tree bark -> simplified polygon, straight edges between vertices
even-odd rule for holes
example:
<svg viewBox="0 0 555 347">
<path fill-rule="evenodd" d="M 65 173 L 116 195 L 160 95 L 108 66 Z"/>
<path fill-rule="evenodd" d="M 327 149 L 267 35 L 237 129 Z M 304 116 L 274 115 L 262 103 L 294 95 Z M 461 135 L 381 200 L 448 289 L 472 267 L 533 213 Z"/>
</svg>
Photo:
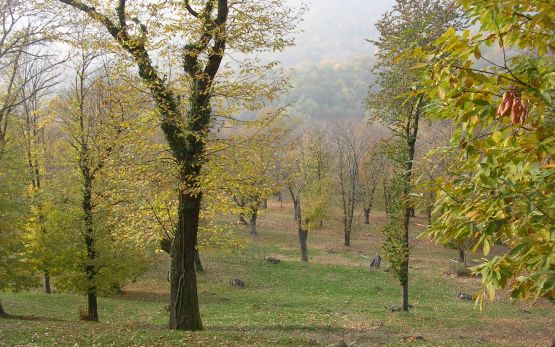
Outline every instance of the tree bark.
<svg viewBox="0 0 555 347">
<path fill-rule="evenodd" d="M 88 313 L 87 320 L 96 322 L 99 320 L 98 315 L 96 276 L 97 270 L 94 264 L 96 259 L 95 238 L 93 224 L 92 186 L 92 178 L 86 164 L 81 164 L 81 168 L 83 176 L 84 182 L 83 207 L 85 230 L 85 243 L 87 251 L 87 263 L 85 267 L 88 283 L 87 295 L 88 299 Z"/>
<path fill-rule="evenodd" d="M 412 111 L 407 120 L 406 133 L 407 147 L 408 151 L 407 155 L 406 170 L 404 176 L 403 200 L 406 202 L 409 196 L 410 192 L 411 181 L 416 142 L 418 132 L 420 111 L 422 96 L 415 101 L 414 114 Z M 401 274 L 400 274 L 402 289 L 402 311 L 408 311 L 409 309 L 408 293 L 409 289 L 408 285 L 409 279 L 409 253 L 410 247 L 409 226 L 411 215 L 413 209 L 409 206 L 405 206 L 404 228 L 403 241 L 403 247 L 406 253 L 403 257 L 401 264 Z"/>
<path fill-rule="evenodd" d="M 194 253 L 195 259 L 195 268 L 197 272 L 203 272 L 204 270 L 201 260 L 200 255 L 198 249 L 195 249 L 195 255 Z"/>
<path fill-rule="evenodd" d="M 371 209 L 369 208 L 364 208 L 363 213 L 364 211 L 364 223 L 366 224 L 370 224 L 369 216 L 370 212 Z"/>
<path fill-rule="evenodd" d="M 201 198 L 201 194 L 191 195 L 181 189 L 179 197 L 179 218 L 177 231 L 172 245 L 171 260 L 170 289 L 170 311 L 169 328 L 176 330 L 203 330 L 198 301 L 195 262 L 195 257 Z"/>
<path fill-rule="evenodd" d="M 250 222 L 249 224 L 250 230 L 250 235 L 258 235 L 257 232 L 257 209 L 256 209 L 251 212 Z"/>
<path fill-rule="evenodd" d="M 345 231 L 344 236 L 344 245 L 348 247 L 350 247 L 350 236 L 351 236 L 350 232 Z"/>
<path fill-rule="evenodd" d="M 291 187 L 288 187 L 292 200 L 294 209 L 294 219 L 295 221 L 299 221 L 300 219 L 300 213 L 299 209 L 300 209 L 298 198 L 299 197 L 296 197 Z"/>
<path fill-rule="evenodd" d="M 0 298 L 0 317 L 4 317 L 8 315 L 7 314 L 3 308 L 2 304 L 2 300 Z"/>
<path fill-rule="evenodd" d="M 301 209 L 300 202 L 299 200 L 298 211 L 299 215 L 298 222 L 298 235 L 300 244 L 301 252 L 301 261 L 308 262 L 308 251 L 307 247 L 308 227 L 304 228 L 303 230 L 302 219 L 302 214 Z M 306 226 L 308 224 L 308 220 L 306 220 L 305 222 Z"/>
<path fill-rule="evenodd" d="M 49 294 L 51 293 L 51 289 L 50 276 L 48 271 L 46 270 L 44 273 L 44 287 L 45 293 Z"/>
<path fill-rule="evenodd" d="M 458 249 L 459 257 L 459 262 L 463 264 L 467 263 L 466 262 L 465 252 L 463 248 L 459 247 Z"/>
<path fill-rule="evenodd" d="M 307 243 L 308 233 L 308 229 L 305 229 L 299 228 L 298 232 L 299 234 L 299 238 L 301 250 L 301 261 L 308 262 L 308 252 Z"/>
</svg>

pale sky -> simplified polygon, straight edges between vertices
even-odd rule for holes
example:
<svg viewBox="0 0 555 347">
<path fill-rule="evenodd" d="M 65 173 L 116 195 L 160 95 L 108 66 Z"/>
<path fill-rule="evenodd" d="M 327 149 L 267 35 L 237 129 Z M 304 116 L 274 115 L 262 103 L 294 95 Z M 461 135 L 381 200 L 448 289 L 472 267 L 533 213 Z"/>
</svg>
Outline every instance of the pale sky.
<svg viewBox="0 0 555 347">
<path fill-rule="evenodd" d="M 342 60 L 354 55 L 373 54 L 373 46 L 364 39 L 375 39 L 377 35 L 374 25 L 381 15 L 392 8 L 394 0 L 289 0 L 292 4 L 309 3 L 309 10 L 304 17 L 304 22 L 300 25 L 304 32 L 297 36 L 297 46 L 289 49 L 278 57 L 286 67 L 299 64 L 316 64 L 323 60 Z"/>
</svg>

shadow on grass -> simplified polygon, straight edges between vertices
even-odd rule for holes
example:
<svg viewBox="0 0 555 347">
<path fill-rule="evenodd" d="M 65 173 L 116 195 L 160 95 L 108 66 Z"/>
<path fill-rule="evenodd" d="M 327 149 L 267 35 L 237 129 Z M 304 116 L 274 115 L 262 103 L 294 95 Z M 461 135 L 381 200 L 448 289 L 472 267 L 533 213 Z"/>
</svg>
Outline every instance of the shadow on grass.
<svg viewBox="0 0 555 347">
<path fill-rule="evenodd" d="M 291 324 L 278 324 L 274 325 L 244 326 L 239 327 L 235 326 L 209 325 L 205 330 L 209 332 L 220 332 L 235 333 L 239 332 L 244 333 L 256 333 L 265 332 L 269 333 L 282 332 L 301 332 L 324 333 L 336 334 L 349 332 L 350 329 L 339 326 L 327 325 L 313 325 Z"/>
<path fill-rule="evenodd" d="M 62 319 L 50 317 L 45 317 L 30 315 L 19 315 L 9 314 L 8 313 L 0 315 L 0 319 L 25 320 L 23 321 L 42 321 L 61 322 L 69 322 L 69 320 Z"/>
</svg>

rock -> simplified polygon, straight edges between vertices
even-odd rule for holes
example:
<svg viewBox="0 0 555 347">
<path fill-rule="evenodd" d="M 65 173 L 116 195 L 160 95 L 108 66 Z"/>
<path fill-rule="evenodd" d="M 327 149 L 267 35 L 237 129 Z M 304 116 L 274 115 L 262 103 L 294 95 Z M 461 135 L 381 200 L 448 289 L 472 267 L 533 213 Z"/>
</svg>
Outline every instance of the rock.
<svg viewBox="0 0 555 347">
<path fill-rule="evenodd" d="M 271 257 L 267 257 L 266 260 L 268 262 L 273 264 L 277 264 L 280 263 L 281 260 L 276 258 Z"/>
<path fill-rule="evenodd" d="M 334 347 L 348 347 L 348 346 L 344 340 L 341 340 L 339 341 L 332 346 Z"/>
<path fill-rule="evenodd" d="M 472 295 L 461 292 L 459 292 L 457 296 L 458 299 L 460 300 L 469 301 L 473 301 L 473 297 Z"/>
<path fill-rule="evenodd" d="M 399 312 L 401 311 L 401 307 L 392 305 L 393 306 L 386 307 L 387 311 L 392 312 Z"/>
<path fill-rule="evenodd" d="M 381 264 L 381 257 L 378 255 L 377 255 L 373 257 L 370 263 L 370 267 L 380 268 Z"/>
<path fill-rule="evenodd" d="M 243 288 L 245 287 L 245 282 L 240 279 L 237 278 L 230 280 L 230 284 L 232 287 Z"/>
</svg>

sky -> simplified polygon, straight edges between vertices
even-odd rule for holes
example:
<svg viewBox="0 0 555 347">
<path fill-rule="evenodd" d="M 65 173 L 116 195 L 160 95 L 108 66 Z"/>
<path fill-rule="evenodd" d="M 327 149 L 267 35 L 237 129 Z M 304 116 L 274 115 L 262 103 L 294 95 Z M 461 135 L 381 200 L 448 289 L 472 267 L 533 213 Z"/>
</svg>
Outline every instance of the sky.
<svg viewBox="0 0 555 347">
<path fill-rule="evenodd" d="M 309 11 L 304 15 L 304 20 L 301 24 L 302 33 L 297 36 L 295 47 L 288 48 L 284 53 L 280 54 L 278 58 L 284 66 L 311 65 L 330 60 L 339 62 L 351 56 L 372 55 L 374 50 L 373 46 L 364 39 L 377 39 L 377 32 L 375 28 L 375 24 L 382 14 L 392 8 L 394 0 L 289 0 L 290 3 L 297 6 L 303 2 L 308 4 Z"/>
</svg>

